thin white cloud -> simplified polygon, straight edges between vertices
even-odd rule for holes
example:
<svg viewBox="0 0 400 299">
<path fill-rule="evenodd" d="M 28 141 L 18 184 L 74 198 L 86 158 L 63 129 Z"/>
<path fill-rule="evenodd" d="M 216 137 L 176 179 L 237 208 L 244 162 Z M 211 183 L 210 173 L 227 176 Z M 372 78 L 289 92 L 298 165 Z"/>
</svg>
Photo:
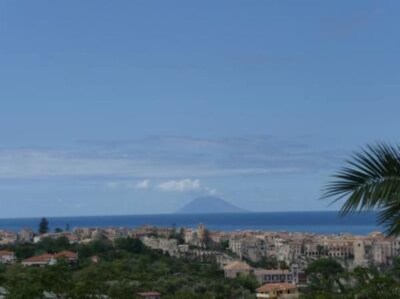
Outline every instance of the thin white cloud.
<svg viewBox="0 0 400 299">
<path fill-rule="evenodd" d="M 195 159 L 188 161 L 165 161 L 161 159 L 157 159 L 141 158 L 143 159 L 110 157 L 106 155 L 91 155 L 75 152 L 28 150 L 9 150 L 5 151 L 0 151 L 0 179 L 19 179 L 28 178 L 61 177 L 65 176 L 74 177 L 82 176 L 85 177 L 108 177 L 114 181 L 119 178 L 124 177 L 130 177 L 137 178 L 141 177 L 154 178 L 173 178 L 227 176 L 276 174 L 281 173 L 296 173 L 302 170 L 301 168 L 284 166 L 280 167 L 247 167 L 243 165 L 238 166 L 234 165 L 227 165 L 221 166 L 209 161 L 201 161 L 199 162 Z"/>
<path fill-rule="evenodd" d="M 210 195 L 214 196 L 218 194 L 217 190 L 213 188 L 205 187 L 204 189 L 208 195 Z"/>
<path fill-rule="evenodd" d="M 144 189 L 148 189 L 150 186 L 150 180 L 146 179 L 141 181 L 140 181 L 135 184 L 134 189 L 139 189 L 137 190 Z"/>
<path fill-rule="evenodd" d="M 106 182 L 105 185 L 107 188 L 112 189 L 117 189 L 119 185 L 117 182 Z"/>
<path fill-rule="evenodd" d="M 121 142 L 111 142 L 104 145 L 96 143 L 93 147 L 87 148 L 88 144 L 78 144 L 78 148 L 74 150 L 16 149 L 6 149 L 0 150 L 0 179 L 18 179 L 64 177 L 101 177 L 111 181 L 109 187 L 114 189 L 113 183 L 125 178 L 131 178 L 136 179 L 147 178 L 152 180 L 171 179 L 179 180 L 192 177 L 196 178 L 280 174 L 286 174 L 306 172 L 313 172 L 331 167 L 333 163 L 341 161 L 340 154 L 336 151 L 313 150 L 307 146 L 295 144 L 258 137 L 219 139 L 168 138 L 165 137 L 132 141 L 127 143 Z M 130 183 L 130 188 L 150 188 L 146 182 L 139 186 L 135 181 Z"/>
<path fill-rule="evenodd" d="M 146 179 L 141 181 L 136 182 L 121 180 L 123 181 L 116 181 L 106 182 L 105 185 L 107 188 L 112 189 L 131 189 L 142 190 L 150 188 L 150 180 Z"/>
<path fill-rule="evenodd" d="M 201 189 L 201 187 L 200 180 L 196 179 L 197 180 L 187 179 L 184 179 L 180 180 L 171 180 L 160 183 L 157 187 L 158 190 L 169 192 L 180 192 L 197 191 Z"/>
<path fill-rule="evenodd" d="M 208 187 L 209 186 L 204 186 L 199 179 L 184 179 L 180 180 L 170 180 L 159 183 L 156 187 L 156 189 L 165 192 L 196 192 L 205 194 L 210 195 L 217 195 L 218 193 L 216 189 Z"/>
</svg>

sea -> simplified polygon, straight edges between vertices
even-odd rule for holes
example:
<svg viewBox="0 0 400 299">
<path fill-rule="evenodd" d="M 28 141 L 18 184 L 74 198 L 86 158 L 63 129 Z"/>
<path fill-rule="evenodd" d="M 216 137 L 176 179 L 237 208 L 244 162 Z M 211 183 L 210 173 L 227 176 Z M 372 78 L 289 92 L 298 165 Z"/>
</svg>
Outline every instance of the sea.
<svg viewBox="0 0 400 299">
<path fill-rule="evenodd" d="M 307 232 L 321 234 L 343 234 L 366 235 L 375 231 L 383 231 L 384 229 L 378 226 L 375 213 L 366 213 L 350 215 L 343 217 L 339 216 L 337 212 L 328 211 L 314 212 L 271 212 L 247 213 L 203 214 L 175 214 L 141 215 L 97 216 L 61 217 L 47 217 L 51 229 L 59 228 L 63 229 L 68 226 L 71 229 L 78 227 L 96 227 L 100 228 L 109 227 L 120 227 L 133 228 L 147 225 L 151 225 L 161 227 L 173 227 L 171 226 L 191 228 L 197 227 L 201 223 L 205 225 L 208 229 L 215 231 L 240 231 L 251 230 L 256 231 L 260 230 L 265 231 L 284 232 Z M 0 229 L 4 230 L 17 231 L 23 228 L 29 228 L 35 231 L 37 230 L 40 218 L 14 218 L 10 219 L 0 219 Z"/>
</svg>

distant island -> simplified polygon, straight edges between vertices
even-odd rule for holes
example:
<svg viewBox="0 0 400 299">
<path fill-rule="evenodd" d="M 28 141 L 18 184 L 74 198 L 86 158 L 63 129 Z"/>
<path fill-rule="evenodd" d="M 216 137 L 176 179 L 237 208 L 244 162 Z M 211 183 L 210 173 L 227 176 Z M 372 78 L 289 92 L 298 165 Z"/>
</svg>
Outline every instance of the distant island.
<svg viewBox="0 0 400 299">
<path fill-rule="evenodd" d="M 175 212 L 181 214 L 201 214 L 222 213 L 234 213 L 249 212 L 232 204 L 223 199 L 216 197 L 209 196 L 205 197 L 200 197 L 196 198 Z"/>
</svg>

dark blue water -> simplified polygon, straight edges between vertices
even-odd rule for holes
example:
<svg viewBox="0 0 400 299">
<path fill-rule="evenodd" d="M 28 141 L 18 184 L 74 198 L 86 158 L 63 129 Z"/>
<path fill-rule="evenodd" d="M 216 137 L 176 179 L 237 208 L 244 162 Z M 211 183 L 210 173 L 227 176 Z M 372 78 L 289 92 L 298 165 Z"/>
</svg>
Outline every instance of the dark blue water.
<svg viewBox="0 0 400 299">
<path fill-rule="evenodd" d="M 71 229 L 75 227 L 125 227 L 132 228 L 144 225 L 153 225 L 163 227 L 168 227 L 175 224 L 178 227 L 195 227 L 200 223 L 204 223 L 208 229 L 226 231 L 245 230 L 258 230 L 300 232 L 331 233 L 339 233 L 366 234 L 378 230 L 382 231 L 382 229 L 376 225 L 376 215 L 373 213 L 368 213 L 339 217 L 337 212 L 268 212 L 264 213 L 215 214 L 201 214 L 197 215 L 175 214 L 147 215 L 105 216 L 69 217 L 48 217 L 51 230 L 57 227 L 64 228 L 68 223 Z M 36 231 L 40 218 L 22 218 L 20 219 L 0 219 L 0 229 L 4 229 L 17 231 L 23 228 L 30 228 Z"/>
</svg>

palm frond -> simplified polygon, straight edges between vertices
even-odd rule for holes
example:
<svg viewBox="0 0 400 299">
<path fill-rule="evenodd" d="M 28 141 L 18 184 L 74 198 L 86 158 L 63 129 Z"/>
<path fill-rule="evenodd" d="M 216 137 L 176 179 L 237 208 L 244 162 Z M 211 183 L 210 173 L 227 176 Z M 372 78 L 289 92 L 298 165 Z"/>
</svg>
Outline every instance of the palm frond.
<svg viewBox="0 0 400 299">
<path fill-rule="evenodd" d="M 378 218 L 378 222 L 386 226 L 388 234 L 392 235 L 396 234 L 400 234 L 400 148 L 384 144 L 378 144 L 374 146 L 369 146 L 358 153 L 354 154 L 351 160 L 347 161 L 347 166 L 334 175 L 332 182 L 328 183 L 324 189 L 323 198 L 333 198 L 332 203 L 344 198 L 347 198 L 340 211 L 341 215 L 345 215 L 351 213 L 378 209 L 379 213 Z"/>
</svg>

